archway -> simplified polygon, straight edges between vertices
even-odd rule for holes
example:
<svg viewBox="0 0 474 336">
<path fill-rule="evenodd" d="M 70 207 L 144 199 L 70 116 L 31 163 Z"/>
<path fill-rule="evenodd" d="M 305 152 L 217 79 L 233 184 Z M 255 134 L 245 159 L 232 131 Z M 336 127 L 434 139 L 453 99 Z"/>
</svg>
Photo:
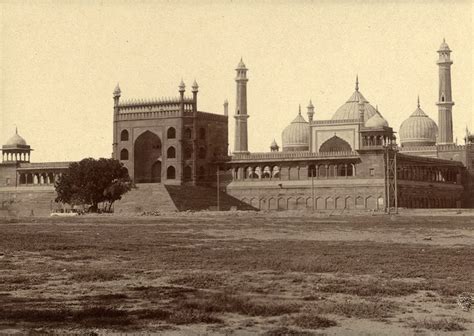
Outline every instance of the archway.
<svg viewBox="0 0 474 336">
<path fill-rule="evenodd" d="M 347 152 L 352 151 L 352 149 L 349 143 L 339 137 L 335 135 L 329 139 L 322 144 L 319 150 L 319 152 Z"/>
<path fill-rule="evenodd" d="M 162 146 L 160 138 L 155 134 L 149 131 L 146 131 L 137 138 L 134 144 L 134 179 L 136 183 L 157 183 L 161 182 L 161 163 L 160 159 L 162 154 Z"/>
</svg>

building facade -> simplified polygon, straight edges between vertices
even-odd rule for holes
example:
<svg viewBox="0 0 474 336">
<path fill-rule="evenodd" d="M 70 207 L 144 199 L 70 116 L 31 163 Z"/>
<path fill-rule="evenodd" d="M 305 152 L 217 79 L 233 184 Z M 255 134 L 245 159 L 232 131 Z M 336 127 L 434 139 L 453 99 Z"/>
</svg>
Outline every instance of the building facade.
<svg viewBox="0 0 474 336">
<path fill-rule="evenodd" d="M 401 141 L 398 145 L 394 131 L 378 109 L 369 103 L 359 90 L 359 81 L 356 77 L 355 90 L 346 102 L 337 109 L 330 120 L 314 120 L 315 110 L 311 100 L 307 108 L 307 121 L 303 116 L 300 108 L 295 118 L 282 132 L 282 152 L 274 140 L 270 147 L 270 152 L 254 153 L 237 151 L 233 153 L 230 168 L 233 180 L 227 187 L 227 193 L 259 209 L 265 210 L 314 209 L 319 210 L 350 209 L 388 210 L 399 207 L 414 208 L 441 208 L 474 207 L 474 137 L 467 132 L 464 145 L 453 144 L 451 76 L 451 51 L 444 40 L 438 52 L 439 80 L 438 125 L 421 109 L 419 98 L 416 110 L 402 123 L 399 133 Z M 236 124 L 236 139 L 246 138 L 247 134 Z M 242 105 L 241 98 L 238 94 L 236 103 Z"/>
</svg>

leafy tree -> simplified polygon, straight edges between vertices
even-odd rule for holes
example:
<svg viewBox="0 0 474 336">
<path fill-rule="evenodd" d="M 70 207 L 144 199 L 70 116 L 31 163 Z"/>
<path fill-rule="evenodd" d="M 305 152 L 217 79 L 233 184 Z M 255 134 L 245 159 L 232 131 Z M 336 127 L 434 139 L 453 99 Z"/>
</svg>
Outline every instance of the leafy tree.
<svg viewBox="0 0 474 336">
<path fill-rule="evenodd" d="M 75 205 L 80 204 L 89 206 L 89 210 L 94 212 L 98 211 L 99 203 L 104 203 L 105 210 L 109 212 L 115 200 L 120 200 L 122 195 L 131 189 L 131 181 L 127 171 L 123 164 L 116 160 L 102 158 L 98 160 L 91 158 L 87 158 L 77 162 L 71 163 L 67 172 L 62 175 L 55 185 L 57 196 L 56 201 Z"/>
</svg>

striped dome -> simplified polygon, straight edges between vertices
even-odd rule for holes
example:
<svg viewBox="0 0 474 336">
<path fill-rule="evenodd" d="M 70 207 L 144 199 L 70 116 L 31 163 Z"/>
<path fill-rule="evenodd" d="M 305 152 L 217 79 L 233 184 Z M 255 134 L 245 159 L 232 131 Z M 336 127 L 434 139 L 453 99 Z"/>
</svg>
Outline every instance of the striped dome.
<svg viewBox="0 0 474 336">
<path fill-rule="evenodd" d="M 376 111 L 376 114 L 366 121 L 365 126 L 365 127 L 372 128 L 380 128 L 387 127 L 389 126 L 387 121 L 384 119 L 380 113 L 381 112 Z"/>
<path fill-rule="evenodd" d="M 399 133 L 401 145 L 404 147 L 415 146 L 428 146 L 435 145 L 438 132 L 438 128 L 434 120 L 433 120 L 421 109 L 418 103 L 418 108 L 413 112 L 411 116 L 402 123 L 400 127 Z"/>
<path fill-rule="evenodd" d="M 338 110 L 333 114 L 332 120 L 338 120 L 359 119 L 359 103 L 360 101 L 364 102 L 364 120 L 368 120 L 376 114 L 376 109 L 371 105 L 369 103 L 365 98 L 358 90 L 358 86 L 357 85 L 356 90 L 346 102 L 345 104 L 338 108 Z"/>
<path fill-rule="evenodd" d="M 283 151 L 300 151 L 309 150 L 309 125 L 307 121 L 301 116 L 301 108 L 296 118 L 283 130 L 282 135 L 282 143 Z"/>
</svg>

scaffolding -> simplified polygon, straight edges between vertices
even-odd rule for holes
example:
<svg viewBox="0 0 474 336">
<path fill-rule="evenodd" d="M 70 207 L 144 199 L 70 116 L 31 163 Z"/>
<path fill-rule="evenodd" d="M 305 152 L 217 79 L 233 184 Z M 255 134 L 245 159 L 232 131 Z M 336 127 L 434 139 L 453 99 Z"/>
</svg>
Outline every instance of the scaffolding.
<svg viewBox="0 0 474 336">
<path fill-rule="evenodd" d="M 385 179 L 385 212 L 389 214 L 394 213 L 398 213 L 398 202 L 397 179 L 397 156 L 398 150 L 396 145 L 392 144 L 385 145 L 385 166 L 386 170 Z"/>
</svg>

